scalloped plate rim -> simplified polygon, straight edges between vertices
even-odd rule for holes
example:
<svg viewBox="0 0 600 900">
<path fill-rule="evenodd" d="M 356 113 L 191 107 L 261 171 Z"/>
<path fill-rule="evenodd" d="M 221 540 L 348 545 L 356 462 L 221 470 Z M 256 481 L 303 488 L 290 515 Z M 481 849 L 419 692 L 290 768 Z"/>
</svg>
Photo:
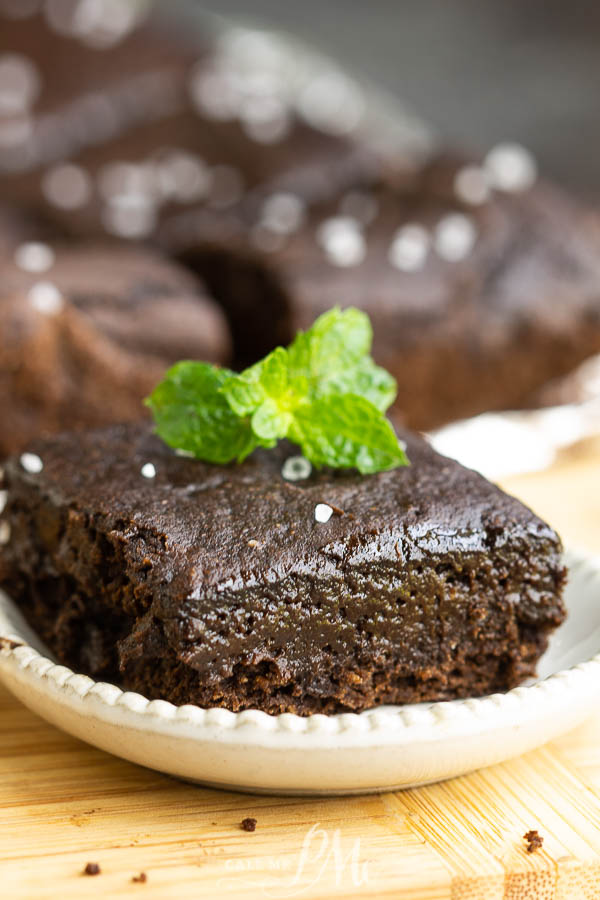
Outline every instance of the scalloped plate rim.
<svg viewBox="0 0 600 900">
<path fill-rule="evenodd" d="M 33 711 L 79 738 L 132 761 L 186 779 L 215 786 L 255 792 L 301 794 L 358 793 L 398 789 L 452 777 L 512 757 L 560 735 L 584 720 L 600 697 L 600 652 L 534 683 L 518 687 L 506 693 L 477 698 L 412 705 L 381 707 L 358 714 L 347 713 L 301 717 L 289 714 L 274 716 L 255 710 L 236 713 L 216 708 L 205 710 L 189 705 L 177 707 L 166 701 L 149 701 L 140 695 L 88 678 L 54 662 L 29 643 L 38 643 L 9 598 L 0 592 L 0 680 Z M 565 554 L 577 590 L 585 587 L 600 596 L 600 559 L 579 550 Z M 143 733 L 154 738 L 142 747 L 134 740 Z"/>
</svg>

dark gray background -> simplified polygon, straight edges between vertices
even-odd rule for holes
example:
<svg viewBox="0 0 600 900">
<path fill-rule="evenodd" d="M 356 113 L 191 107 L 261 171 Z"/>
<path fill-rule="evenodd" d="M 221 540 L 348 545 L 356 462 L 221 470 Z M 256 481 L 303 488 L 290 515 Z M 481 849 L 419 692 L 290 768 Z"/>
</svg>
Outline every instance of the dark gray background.
<svg viewBox="0 0 600 900">
<path fill-rule="evenodd" d="M 437 128 L 450 142 L 484 150 L 497 140 L 519 140 L 535 152 L 545 172 L 582 192 L 600 200 L 600 0 L 392 0 L 230 0 L 195 0 L 197 9 L 241 17 L 254 23 L 282 26 L 338 57 L 371 79 L 394 91 Z"/>
</svg>

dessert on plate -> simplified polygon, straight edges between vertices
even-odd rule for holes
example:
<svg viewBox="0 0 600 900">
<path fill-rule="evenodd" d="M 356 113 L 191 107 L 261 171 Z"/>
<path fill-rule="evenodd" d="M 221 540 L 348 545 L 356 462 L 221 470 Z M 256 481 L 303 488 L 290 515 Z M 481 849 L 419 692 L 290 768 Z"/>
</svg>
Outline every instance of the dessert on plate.
<svg viewBox="0 0 600 900">
<path fill-rule="evenodd" d="M 173 703 L 306 714 L 360 711 L 380 704 L 456 698 L 509 689 L 533 673 L 550 634 L 564 619 L 562 544 L 552 528 L 482 477 L 439 455 L 403 426 L 428 429 L 454 418 L 525 403 L 538 389 L 600 349 L 598 219 L 537 177 L 535 161 L 517 145 L 499 145 L 481 161 L 430 153 L 421 127 L 401 118 L 373 119 L 370 100 L 334 63 L 295 55 L 284 42 L 242 28 L 191 36 L 146 14 L 148 4 L 49 3 L 25 6 L 0 0 L 0 185 L 4 202 L 19 209 L 0 211 L 0 456 L 12 453 L 4 468 L 0 516 L 0 581 L 56 656 L 76 670 Z M 403 424 L 398 436 L 384 415 L 393 400 Z M 148 393 L 157 434 L 143 421 L 142 398 Z M 222 367 L 230 361 L 251 367 L 238 374 Z"/>
<path fill-rule="evenodd" d="M 112 681 L 147 697 L 208 706 L 304 714 L 358 711 L 383 703 L 405 703 L 480 695 L 510 689 L 532 674 L 550 633 L 565 615 L 560 596 L 564 576 L 560 542 L 553 530 L 525 507 L 471 471 L 435 453 L 419 438 L 405 434 L 411 466 L 367 476 L 315 471 L 299 482 L 284 477 L 295 452 L 288 446 L 257 453 L 238 466 L 217 466 L 178 456 L 143 425 L 55 437 L 33 443 L 27 454 L 6 464 L 7 505 L 2 517 L 6 542 L 0 558 L 0 582 L 60 661 L 99 680 Z"/>
<path fill-rule="evenodd" d="M 0 582 L 59 660 L 79 671 L 173 703 L 302 714 L 359 711 L 378 705 L 474 696 L 512 688 L 533 673 L 551 631 L 563 621 L 562 589 L 565 578 L 560 541 L 554 531 L 523 505 L 476 474 L 437 454 L 421 438 L 404 431 L 399 439 L 383 413 L 393 399 L 393 380 L 371 360 L 369 321 L 357 310 L 331 311 L 291 343 L 239 375 L 208 364 L 184 362 L 173 367 L 149 399 L 159 436 L 142 423 L 40 439 L 5 464 L 6 504 L 0 520 Z"/>
</svg>

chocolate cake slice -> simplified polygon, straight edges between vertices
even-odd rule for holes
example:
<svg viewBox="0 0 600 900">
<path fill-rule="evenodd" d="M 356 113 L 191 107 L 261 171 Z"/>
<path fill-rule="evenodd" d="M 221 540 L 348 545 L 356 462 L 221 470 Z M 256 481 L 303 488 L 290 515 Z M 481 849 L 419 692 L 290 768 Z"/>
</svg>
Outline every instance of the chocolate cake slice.
<svg viewBox="0 0 600 900">
<path fill-rule="evenodd" d="M 11 459 L 5 469 L 7 500 L 1 520 L 0 582 L 57 657 L 74 669 L 155 698 L 184 703 L 302 714 L 358 711 L 380 704 L 458 698 L 506 690 L 533 674 L 550 632 L 565 618 L 561 595 L 565 577 L 559 539 L 552 529 L 521 504 L 476 474 L 437 454 L 419 438 L 405 433 L 411 466 L 370 476 L 313 470 L 284 443 L 277 450 L 255 453 L 240 465 L 214 466 L 177 455 L 142 426 L 120 426 L 104 430 L 37 441 L 25 455 Z"/>
<path fill-rule="evenodd" d="M 103 425 L 144 417 L 143 399 L 171 363 L 186 356 L 225 363 L 231 351 L 228 329 L 222 312 L 193 275 L 154 252 L 127 246 L 97 245 L 70 245 L 29 240 L 16 244 L 2 262 L 0 282 L 0 395 L 2 399 L 2 418 L 0 422 L 0 458 L 20 448 L 39 433 Z"/>
<path fill-rule="evenodd" d="M 159 236 L 165 248 L 202 274 L 213 293 L 228 312 L 238 354 L 245 365 L 278 343 L 285 343 L 333 304 L 356 306 L 368 312 L 374 328 L 374 358 L 398 379 L 397 412 L 408 426 L 423 430 L 489 410 L 523 408 L 544 384 L 568 374 L 600 348 L 600 218 L 551 185 L 536 177 L 535 162 L 523 148 L 503 145 L 493 149 L 483 161 L 440 156 L 397 184 L 340 192 L 332 203 L 309 206 L 294 192 L 274 192 L 267 198 L 251 198 L 219 214 L 199 206 L 164 222 Z"/>
</svg>

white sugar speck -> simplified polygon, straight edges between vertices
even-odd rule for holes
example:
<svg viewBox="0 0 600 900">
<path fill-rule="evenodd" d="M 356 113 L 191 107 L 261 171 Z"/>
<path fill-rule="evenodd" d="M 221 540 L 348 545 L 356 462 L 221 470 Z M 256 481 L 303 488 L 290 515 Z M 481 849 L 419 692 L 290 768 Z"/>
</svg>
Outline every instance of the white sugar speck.
<svg viewBox="0 0 600 900">
<path fill-rule="evenodd" d="M 463 202 L 472 205 L 481 205 L 488 201 L 491 193 L 489 177 L 485 169 L 479 167 L 474 165 L 468 165 L 459 169 L 456 173 L 454 180 L 454 191 L 458 199 Z"/>
<path fill-rule="evenodd" d="M 290 234 L 299 228 L 302 223 L 305 212 L 305 205 L 302 199 L 291 193 L 279 192 L 272 195 L 265 200 L 261 211 L 260 224 L 264 227 L 279 234 Z"/>
<path fill-rule="evenodd" d="M 484 168 L 493 187 L 499 190 L 510 192 L 520 192 L 529 189 L 534 183 L 537 177 L 537 165 L 533 156 L 527 149 L 516 143 L 504 143 L 498 145 L 487 154 L 484 163 Z"/>
<path fill-rule="evenodd" d="M 11 533 L 11 528 L 9 522 L 2 521 L 0 524 L 0 545 L 6 545 L 10 541 Z"/>
<path fill-rule="evenodd" d="M 31 474 L 39 474 L 43 469 L 43 463 L 41 458 L 37 454 L 25 452 L 20 457 L 20 464 L 25 471 Z"/>
<path fill-rule="evenodd" d="M 90 198 L 92 190 L 91 178 L 85 169 L 80 166 L 70 163 L 64 163 L 56 166 L 47 171 L 42 180 L 42 190 L 47 201 L 58 208 L 68 210 L 74 210 L 85 206 Z"/>
<path fill-rule="evenodd" d="M 327 523 L 330 519 L 333 513 L 332 507 L 327 504 L 320 503 L 315 506 L 314 517 L 315 515 L 315 521 L 319 523 Z"/>
<path fill-rule="evenodd" d="M 115 161 L 102 167 L 97 178 L 99 192 L 105 198 L 106 204 L 102 211 L 102 220 L 106 230 L 121 237 L 132 239 L 146 237 L 156 225 L 157 207 L 162 182 L 154 167 L 149 164 L 136 164 L 119 161 Z"/>
<path fill-rule="evenodd" d="M 64 300 L 58 288 L 50 282 L 41 281 L 35 284 L 29 289 L 27 297 L 30 304 L 37 311 L 45 315 L 57 315 L 63 308 L 64 304 Z"/>
<path fill-rule="evenodd" d="M 124 194 L 111 197 L 103 211 L 102 216 L 103 224 L 106 230 L 121 237 L 133 239 L 145 237 L 151 233 L 156 223 L 156 207 L 151 196 L 143 194 Z"/>
<path fill-rule="evenodd" d="M 162 195 L 167 199 L 171 198 L 179 202 L 191 202 L 204 198 L 210 190 L 211 179 L 207 165 L 200 157 L 182 150 L 172 150 L 163 155 L 156 163 L 156 170 Z"/>
<path fill-rule="evenodd" d="M 321 72 L 301 90 L 297 103 L 299 113 L 310 125 L 327 133 L 339 135 L 347 134 L 357 127 L 364 112 L 365 102 L 362 93 L 355 83 L 341 72 L 334 70 Z"/>
<path fill-rule="evenodd" d="M 142 476 L 148 479 L 152 479 L 156 477 L 156 470 L 155 466 L 151 463 L 147 463 L 142 466 L 141 471 Z"/>
<path fill-rule="evenodd" d="M 250 97 L 240 106 L 239 113 L 243 128 L 251 139 L 264 144 L 273 144 L 287 136 L 291 126 L 289 113 L 285 105 L 279 97 L 266 95 Z"/>
<path fill-rule="evenodd" d="M 0 56 L 0 115 L 10 115 L 26 111 L 33 105 L 39 93 L 41 83 L 37 68 L 31 60 L 21 54 L 13 53 L 7 53 Z"/>
<path fill-rule="evenodd" d="M 44 272 L 51 268 L 55 260 L 55 254 L 51 247 L 43 243 L 35 242 L 29 242 L 21 245 L 16 249 L 14 257 L 15 262 L 18 267 L 25 271 L 33 273 L 39 273 Z"/>
<path fill-rule="evenodd" d="M 364 260 L 366 253 L 366 244 L 359 222 L 350 217 L 340 216 L 331 218 L 323 222 L 318 229 L 316 237 L 318 242 L 325 252 L 330 262 L 341 267 L 348 267 L 360 264 Z"/>
<path fill-rule="evenodd" d="M 430 243 L 430 237 L 427 231 L 423 226 L 416 224 L 407 224 L 397 231 L 389 248 L 388 257 L 390 263 L 395 267 L 403 271 L 411 272 L 422 268 L 428 255 Z"/>
<path fill-rule="evenodd" d="M 154 198 L 161 186 L 157 181 L 156 173 L 151 165 L 142 163 L 138 164 L 118 160 L 105 164 L 99 171 L 97 177 L 98 189 L 103 198 L 109 201 L 115 198 L 141 197 L 147 202 Z"/>
<path fill-rule="evenodd" d="M 189 84 L 189 89 L 192 101 L 196 109 L 204 116 L 219 121 L 228 121 L 235 118 L 239 102 L 239 93 L 235 80 L 224 73 L 210 69 L 207 70 L 205 61 L 201 60 L 192 69 Z"/>
<path fill-rule="evenodd" d="M 60 34 L 81 40 L 84 44 L 99 49 L 105 49 L 113 46 L 123 39 L 137 24 L 146 13 L 148 5 L 145 0 L 134 2 L 123 2 L 123 0 L 80 0 L 76 3 L 71 0 L 46 0 L 44 11 L 49 26 Z"/>
<path fill-rule="evenodd" d="M 286 480 L 291 481 L 296 481 L 303 480 L 309 477 L 312 471 L 312 465 L 305 457 L 299 455 L 288 458 L 284 463 L 281 470 L 282 477 Z"/>
<path fill-rule="evenodd" d="M 5 490 L 0 490 L 0 514 L 3 512 L 6 506 L 8 496 L 8 492 Z"/>
<path fill-rule="evenodd" d="M 465 258 L 471 251 L 475 243 L 477 236 L 476 228 L 471 219 L 464 215 L 458 213 L 448 215 L 441 219 L 436 226 L 434 236 L 434 246 L 437 253 L 443 258 L 451 262 L 457 262 Z"/>
</svg>

